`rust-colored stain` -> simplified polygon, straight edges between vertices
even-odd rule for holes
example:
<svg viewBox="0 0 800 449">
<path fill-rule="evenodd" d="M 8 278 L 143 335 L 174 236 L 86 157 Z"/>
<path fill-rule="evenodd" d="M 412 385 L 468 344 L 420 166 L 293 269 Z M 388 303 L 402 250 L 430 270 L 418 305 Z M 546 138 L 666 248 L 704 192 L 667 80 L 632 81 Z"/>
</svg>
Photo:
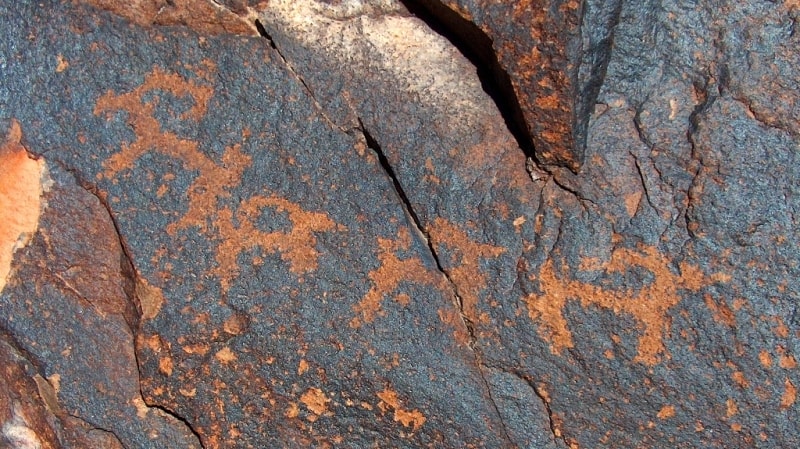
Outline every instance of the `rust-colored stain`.
<svg viewBox="0 0 800 449">
<path fill-rule="evenodd" d="M 552 351 L 555 355 L 573 346 L 572 334 L 562 312 L 567 300 L 579 301 L 583 307 L 593 305 L 608 309 L 617 314 L 631 314 L 639 323 L 644 334 L 639 338 L 638 351 L 635 361 L 653 366 L 665 352 L 663 338 L 669 327 L 667 311 L 681 301 L 680 289 L 696 292 L 710 282 L 726 280 L 725 276 L 713 275 L 707 278 L 698 267 L 682 262 L 679 274 L 674 273 L 670 267 L 671 261 L 652 246 L 644 246 L 636 250 L 621 248 L 614 250 L 608 262 L 600 263 L 593 259 L 582 264 L 583 268 L 601 270 L 608 274 L 623 274 L 633 267 L 640 267 L 653 274 L 653 282 L 639 290 L 625 289 L 616 290 L 574 280 L 560 279 L 550 259 L 543 264 L 537 277 L 532 275 L 532 280 L 538 280 L 541 294 L 531 294 L 525 299 L 531 319 L 540 323 L 539 334 L 550 342 Z"/>
<path fill-rule="evenodd" d="M 389 295 L 398 288 L 400 282 L 410 282 L 425 284 L 435 283 L 438 278 L 431 274 L 419 258 L 413 257 L 402 260 L 395 254 L 399 251 L 405 251 L 409 249 L 411 242 L 410 232 L 405 228 L 400 228 L 397 240 L 377 238 L 379 251 L 378 258 L 381 265 L 376 269 L 371 271 L 368 276 L 373 285 L 360 302 L 352 307 L 357 316 L 350 321 L 351 328 L 360 328 L 363 324 L 373 322 L 381 312 L 381 302 L 385 295 Z"/>
<path fill-rule="evenodd" d="M 254 196 L 241 202 L 235 210 L 218 206 L 219 200 L 231 197 L 231 190 L 239 185 L 243 173 L 252 164 L 252 158 L 243 152 L 239 143 L 227 147 L 219 163 L 201 151 L 197 142 L 163 130 L 155 115 L 158 98 L 147 98 L 152 91 L 166 92 L 178 97 L 190 97 L 193 101 L 192 107 L 181 115 L 179 119 L 198 121 L 206 114 L 209 100 L 214 92 L 212 88 L 174 73 L 168 73 L 157 67 L 145 77 L 142 85 L 127 93 L 116 94 L 109 91 L 98 99 L 94 113 L 111 115 L 121 111 L 127 113 L 127 120 L 136 134 L 136 139 L 131 143 L 122 145 L 121 150 L 104 161 L 104 177 L 113 178 L 124 170 L 132 168 L 137 159 L 152 151 L 180 160 L 186 170 L 199 173 L 187 192 L 189 203 L 188 211 L 180 218 L 166 227 L 169 236 L 188 229 L 196 229 L 221 241 L 216 250 L 216 267 L 210 273 L 217 276 L 224 290 L 228 289 L 239 272 L 237 259 L 240 253 L 258 246 L 267 251 L 281 253 L 281 257 L 290 264 L 290 270 L 297 275 L 317 269 L 316 233 L 332 230 L 337 226 L 325 213 L 305 211 L 296 204 L 277 196 Z M 288 214 L 293 227 L 287 232 L 277 231 L 265 232 L 255 227 L 258 217 L 264 207 Z M 205 70 L 214 71 L 212 65 Z"/>
<path fill-rule="evenodd" d="M 395 422 L 399 422 L 405 427 L 413 427 L 414 431 L 418 430 L 426 421 L 426 417 L 418 410 L 407 410 L 402 408 L 400 401 L 396 392 L 387 387 L 376 395 L 380 400 L 378 406 L 384 413 L 390 410 L 394 411 L 393 418 Z"/>
<path fill-rule="evenodd" d="M 449 275 L 456 287 L 457 292 L 462 300 L 463 313 L 470 321 L 475 322 L 487 323 L 489 319 L 486 314 L 479 315 L 477 305 L 481 291 L 486 288 L 486 277 L 480 269 L 480 261 L 484 259 L 497 258 L 505 252 L 506 248 L 475 242 L 461 229 L 442 218 L 437 218 L 431 227 L 430 232 L 431 240 L 436 247 L 443 245 L 449 249 L 452 267 L 449 271 Z"/>
<path fill-rule="evenodd" d="M 321 389 L 313 387 L 309 389 L 301 396 L 300 400 L 312 414 L 307 419 L 312 422 L 316 421 L 320 416 L 328 412 L 328 403 L 332 400 L 325 395 L 325 394 Z"/>
<path fill-rule="evenodd" d="M 14 251 L 26 246 L 37 229 L 42 206 L 41 196 L 46 188 L 47 167 L 43 159 L 36 160 L 30 157 L 25 148 L 21 145 L 22 131 L 18 121 L 12 120 L 6 139 L 0 146 L 0 292 L 2 291 L 10 275 Z"/>
</svg>

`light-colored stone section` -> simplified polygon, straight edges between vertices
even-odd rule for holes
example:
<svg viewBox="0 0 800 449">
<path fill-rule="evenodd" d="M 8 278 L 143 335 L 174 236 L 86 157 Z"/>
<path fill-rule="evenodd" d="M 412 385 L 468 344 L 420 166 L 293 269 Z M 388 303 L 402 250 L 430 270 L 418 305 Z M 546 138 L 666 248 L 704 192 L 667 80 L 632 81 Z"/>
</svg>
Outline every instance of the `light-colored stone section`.
<svg viewBox="0 0 800 449">
<path fill-rule="evenodd" d="M 42 449 L 42 442 L 36 432 L 30 426 L 22 410 L 22 408 L 15 404 L 13 411 L 13 417 L 2 425 L 2 437 L 12 445 L 10 447 L 14 449 Z"/>
<path fill-rule="evenodd" d="M 495 113 L 494 105 L 482 89 L 474 66 L 448 41 L 431 30 L 420 20 L 410 16 L 400 2 L 389 0 L 345 0 L 334 5 L 312 0 L 273 0 L 260 15 L 267 31 L 276 30 L 310 51 L 319 53 L 339 63 L 343 70 L 352 70 L 356 78 L 388 80 L 387 89 L 411 95 L 420 105 L 436 107 L 440 113 L 452 115 L 446 118 L 451 125 L 472 126 L 478 118 Z"/>
</svg>

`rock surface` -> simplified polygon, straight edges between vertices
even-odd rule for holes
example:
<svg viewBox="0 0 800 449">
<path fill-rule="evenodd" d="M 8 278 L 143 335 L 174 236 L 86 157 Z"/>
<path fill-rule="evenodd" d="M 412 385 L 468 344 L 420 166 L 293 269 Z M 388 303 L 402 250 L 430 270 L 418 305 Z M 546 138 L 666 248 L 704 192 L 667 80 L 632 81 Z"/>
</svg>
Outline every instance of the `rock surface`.
<svg viewBox="0 0 800 449">
<path fill-rule="evenodd" d="M 11 447 L 239 448 L 256 447 L 797 447 L 800 260 L 798 249 L 800 86 L 796 2 L 543 2 L 516 2 L 342 0 L 75 2 L 0 4 L 0 19 L 8 33 L 0 45 L 0 343 L 0 442 Z M 494 88 L 477 74 L 482 70 L 499 77 Z"/>
</svg>

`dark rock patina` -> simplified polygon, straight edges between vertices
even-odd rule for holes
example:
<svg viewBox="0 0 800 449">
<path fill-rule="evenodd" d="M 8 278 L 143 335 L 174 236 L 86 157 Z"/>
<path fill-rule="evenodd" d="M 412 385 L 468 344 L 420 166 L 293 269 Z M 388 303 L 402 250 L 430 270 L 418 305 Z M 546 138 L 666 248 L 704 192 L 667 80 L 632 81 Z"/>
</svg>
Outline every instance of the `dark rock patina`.
<svg viewBox="0 0 800 449">
<path fill-rule="evenodd" d="M 797 2 L 621 3 L 555 2 L 551 5 L 443 2 L 491 37 L 497 62 L 507 71 L 521 109 L 554 94 L 563 116 L 524 113 L 535 143 L 545 135 L 536 123 L 562 126 L 572 140 L 546 158 L 547 145 L 536 145 L 538 161 L 528 160 L 498 98 L 486 94 L 471 62 L 400 3 L 273 0 L 268 3 L 220 1 L 207 21 L 193 19 L 193 2 L 137 3 L 135 10 L 91 2 L 135 22 L 75 2 L 0 6 L 8 36 L 0 45 L 0 120 L 5 133 L 0 200 L 28 195 L 0 235 L 13 258 L 0 294 L 1 442 L 49 447 L 677 447 L 798 447 L 798 317 L 798 99 Z M 547 64 L 508 65 L 545 41 Z M 561 70 L 553 92 L 523 84 L 548 77 Z M 508 21 L 513 8 L 540 22 Z"/>
</svg>

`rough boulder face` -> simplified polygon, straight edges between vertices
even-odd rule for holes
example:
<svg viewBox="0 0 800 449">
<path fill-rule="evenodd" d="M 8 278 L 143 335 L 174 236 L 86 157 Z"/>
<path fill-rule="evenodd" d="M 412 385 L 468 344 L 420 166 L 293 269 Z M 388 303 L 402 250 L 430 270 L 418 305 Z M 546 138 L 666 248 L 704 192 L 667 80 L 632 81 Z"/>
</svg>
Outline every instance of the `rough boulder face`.
<svg viewBox="0 0 800 449">
<path fill-rule="evenodd" d="M 546 166 L 562 166 L 578 171 L 584 162 L 588 126 L 610 57 L 614 34 L 623 0 L 600 1 L 592 0 L 559 0 L 504 2 L 465 0 L 406 0 L 404 3 L 456 38 L 462 47 L 472 52 L 479 65 L 489 72 L 483 75 L 493 81 L 506 106 L 503 111 L 512 130 L 516 132 L 523 150 L 534 155 L 539 163 Z"/>
<path fill-rule="evenodd" d="M 5 38 L 0 45 L 0 446 L 17 448 L 505 447 L 568 448 L 619 447 L 799 447 L 798 344 L 800 169 L 800 85 L 796 2 L 520 2 L 352 0 L 112 2 L 48 1 L 0 5 Z"/>
</svg>

